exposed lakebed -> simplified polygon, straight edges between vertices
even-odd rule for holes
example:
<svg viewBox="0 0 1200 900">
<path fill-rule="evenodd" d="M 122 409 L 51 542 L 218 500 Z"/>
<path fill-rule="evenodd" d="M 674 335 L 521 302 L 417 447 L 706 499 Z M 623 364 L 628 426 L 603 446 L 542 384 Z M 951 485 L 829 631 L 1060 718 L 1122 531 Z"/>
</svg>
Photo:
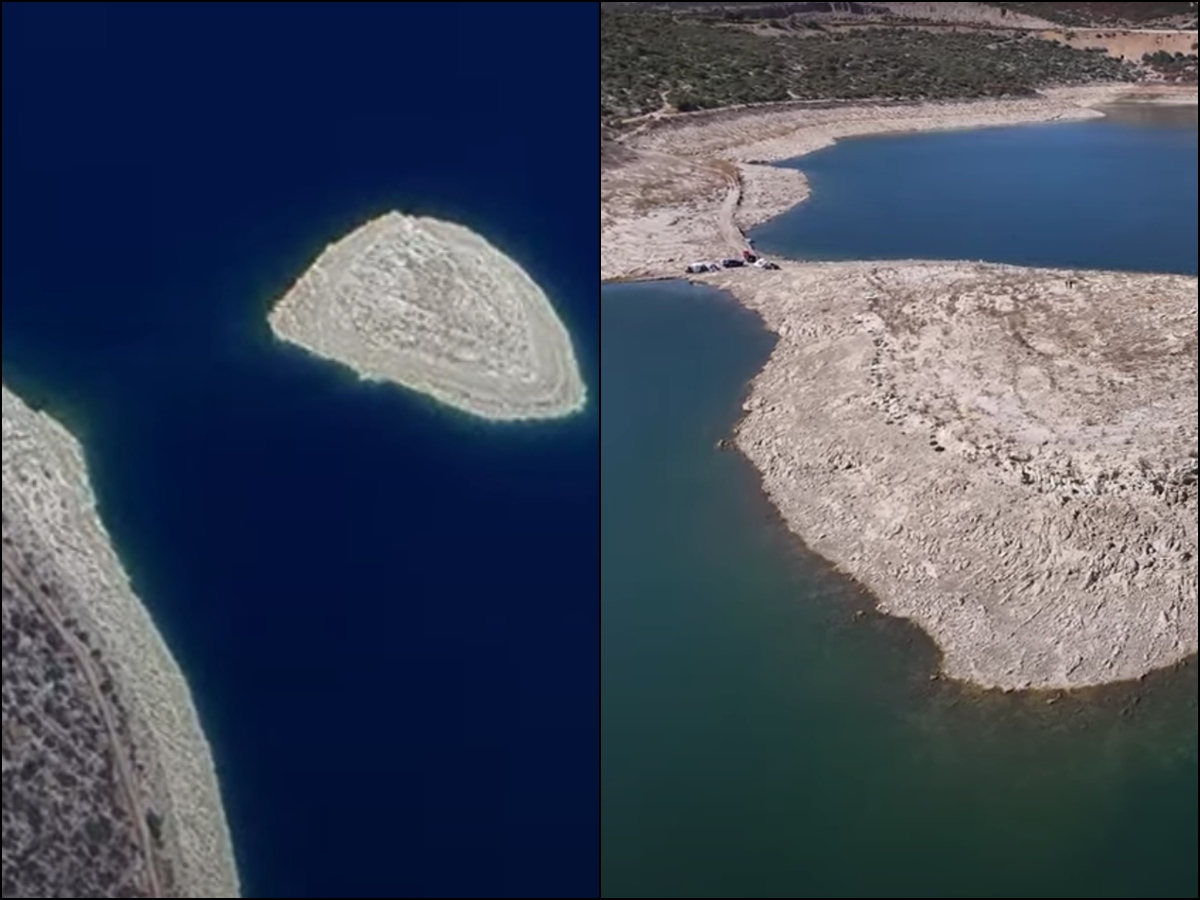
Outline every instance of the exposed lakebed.
<svg viewBox="0 0 1200 900">
<path fill-rule="evenodd" d="M 602 434 L 603 734 L 603 883 L 605 896 L 1194 896 L 1197 780 L 1196 664 L 1136 684 L 1068 695 L 1000 695 L 929 680 L 937 662 L 932 644 L 911 626 L 871 613 L 869 599 L 789 535 L 758 491 L 758 475 L 742 457 L 712 449 L 738 418 L 744 385 L 764 366 L 773 342 L 755 318 L 714 290 L 666 283 L 606 287 L 602 298 L 604 429 Z M 851 141 L 802 161 L 836 163 L 838 153 L 858 154 L 858 166 L 892 165 L 869 153 L 920 140 L 924 153 L 970 167 L 963 139 L 1008 143 L 1003 176 L 1030 189 L 986 220 L 1002 248 L 973 244 L 972 256 L 1013 262 L 1076 265 L 1090 262 L 1075 251 L 1112 224 L 1080 208 L 1048 233 L 1019 229 L 1045 205 L 1062 204 L 1055 177 L 1033 178 L 1040 154 L 1071 141 L 1077 169 L 1122 172 L 1171 146 L 1187 161 L 1187 128 L 1110 120 L 1078 124 Z M 1195 110 L 1191 110 L 1190 165 L 1153 173 L 1160 193 L 1140 195 L 1099 181 L 1090 189 L 1109 193 L 1110 215 L 1126 222 L 1125 256 L 1106 261 L 1111 268 L 1196 272 Z M 918 245 L 854 245 L 849 230 L 837 251 L 814 249 L 810 235 L 822 233 L 819 201 L 849 202 L 817 174 L 812 201 L 757 232 L 761 249 L 798 256 L 853 257 L 954 256 L 926 232 Z M 950 223 L 962 192 L 936 191 L 939 165 L 927 159 L 905 191 L 933 189 L 939 209 L 921 215 Z M 891 218 L 877 228 L 897 237 L 921 231 L 920 220 Z M 865 190 L 853 198 L 860 214 L 881 204 Z M 788 235 L 785 223 L 811 216 L 804 236 Z M 985 217 L 974 198 L 956 213 Z"/>
</svg>

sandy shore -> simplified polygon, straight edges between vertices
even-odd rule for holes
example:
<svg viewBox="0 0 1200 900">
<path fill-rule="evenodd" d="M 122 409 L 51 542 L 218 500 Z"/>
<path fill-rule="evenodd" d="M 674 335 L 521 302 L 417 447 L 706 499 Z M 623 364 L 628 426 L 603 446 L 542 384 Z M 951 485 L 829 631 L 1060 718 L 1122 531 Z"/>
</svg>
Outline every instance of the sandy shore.
<svg viewBox="0 0 1200 900">
<path fill-rule="evenodd" d="M 912 620 L 933 637 L 943 653 L 942 670 L 947 676 L 1003 689 L 1072 688 L 1131 679 L 1183 660 L 1197 651 L 1197 334 L 1195 277 L 1041 270 L 994 265 L 934 262 L 783 264 L 781 271 L 722 273 L 697 279 L 728 290 L 780 336 L 769 363 L 753 384 L 735 443 L 762 473 L 765 490 L 788 525 L 807 545 L 868 587 L 885 612 Z"/>
<path fill-rule="evenodd" d="M 1048 90 L 1036 98 L 949 103 L 811 104 L 782 104 L 682 115 L 657 122 L 624 140 L 629 157 L 620 165 L 601 168 L 601 280 L 679 274 L 689 262 L 723 257 L 741 247 L 728 239 L 727 206 L 732 213 L 733 225 L 745 231 L 804 201 L 810 190 L 802 172 L 760 164 L 796 158 L 829 146 L 841 138 L 871 134 L 971 128 L 1096 117 L 1104 114 L 1097 108 L 1133 96 L 1175 103 L 1196 103 L 1196 91 L 1137 85 L 1115 85 Z M 729 172 L 736 173 L 738 194 L 729 205 Z"/>
<path fill-rule="evenodd" d="M 138 601 L 96 511 L 96 503 L 79 443 L 54 419 L 31 410 L 5 387 L 3 391 L 3 478 L 7 517 L 31 532 L 37 546 L 47 548 L 55 580 L 66 586 L 61 601 L 75 604 L 67 610 L 100 653 L 99 660 L 112 675 L 122 708 L 132 711 L 129 726 L 136 746 L 127 748 L 142 781 L 137 786 L 148 808 L 165 812 L 163 832 L 172 844 L 179 892 L 170 896 L 233 898 L 240 896 L 235 862 L 209 747 L 203 735 L 185 680 L 144 607 Z M 70 600 L 75 596 L 85 598 L 84 604 Z"/>
<path fill-rule="evenodd" d="M 585 408 L 586 392 L 569 335 L 546 295 L 522 268 L 481 237 L 462 226 L 425 217 L 411 217 L 392 212 L 368 222 L 328 246 L 270 312 L 269 323 L 276 336 L 349 367 L 363 377 L 391 381 L 473 415 L 495 420 L 547 419 L 570 415 Z"/>
</svg>

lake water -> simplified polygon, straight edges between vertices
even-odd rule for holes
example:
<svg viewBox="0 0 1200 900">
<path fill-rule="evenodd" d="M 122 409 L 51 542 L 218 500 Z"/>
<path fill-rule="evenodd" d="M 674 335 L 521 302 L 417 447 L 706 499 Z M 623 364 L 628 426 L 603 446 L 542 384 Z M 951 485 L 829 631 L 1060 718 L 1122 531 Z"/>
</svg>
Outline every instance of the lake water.
<svg viewBox="0 0 1200 900">
<path fill-rule="evenodd" d="M 578 177 L 578 159 L 595 157 L 594 112 L 577 100 L 596 91 L 596 63 L 561 35 L 594 35 L 598 20 L 586 4 L 117 4 L 5 4 L 3 15 L 3 370 L 8 385 L 61 417 L 83 439 L 102 514 L 142 596 L 187 674 L 214 748 L 247 897 L 596 896 L 598 715 L 598 403 L 562 422 L 494 426 L 442 408 L 398 388 L 360 383 L 349 372 L 271 340 L 265 312 L 329 241 L 389 207 L 463 221 L 515 257 L 548 292 L 570 329 L 594 402 L 599 381 L 594 182 Z"/>
<path fill-rule="evenodd" d="M 761 494 L 756 473 L 741 456 L 713 449 L 739 416 L 741 392 L 768 356 L 773 342 L 755 318 L 719 292 L 671 282 L 602 287 L 602 744 L 602 892 L 611 897 L 1195 897 L 1197 893 L 1197 671 L 1195 662 L 1142 684 L 1056 697 L 995 694 L 933 680 L 935 648 L 911 626 L 870 613 L 870 601 L 789 536 Z M 795 256 L 966 257 L 1196 272 L 1196 132 L 1194 114 L 1183 126 L 1163 117 L 848 141 L 802 161 L 815 172 L 812 202 L 757 231 L 761 250 Z M 1079 191 L 1110 197 L 1105 217 L 1069 198 Z M 1149 189 L 1140 195 L 1108 180 L 1118 172 Z M 1031 227 L 1042 212 L 1058 224 Z"/>
<path fill-rule="evenodd" d="M 1196 107 L 1112 107 L 1107 118 L 1069 123 L 853 139 L 782 165 L 802 169 L 811 181 L 811 199 L 751 232 L 761 252 L 797 259 L 929 258 L 975 259 L 1032 265 L 1196 273 L 1197 222 Z"/>
</svg>

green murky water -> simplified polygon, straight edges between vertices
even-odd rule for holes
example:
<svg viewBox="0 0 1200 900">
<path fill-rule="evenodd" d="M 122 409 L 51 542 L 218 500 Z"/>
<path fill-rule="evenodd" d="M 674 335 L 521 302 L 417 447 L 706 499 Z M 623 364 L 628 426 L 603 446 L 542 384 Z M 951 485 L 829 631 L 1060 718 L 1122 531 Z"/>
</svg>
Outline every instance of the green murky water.
<svg viewBox="0 0 1200 900">
<path fill-rule="evenodd" d="M 602 892 L 607 897 L 1196 897 L 1197 893 L 1197 678 L 1195 665 L 1150 679 L 1141 686 L 1056 699 L 986 694 L 931 680 L 935 651 L 919 631 L 868 612 L 870 602 L 786 533 L 759 492 L 756 473 L 741 456 L 713 449 L 737 418 L 744 386 L 766 359 L 773 341 L 756 319 L 718 292 L 677 283 L 607 286 L 602 292 Z"/>
</svg>

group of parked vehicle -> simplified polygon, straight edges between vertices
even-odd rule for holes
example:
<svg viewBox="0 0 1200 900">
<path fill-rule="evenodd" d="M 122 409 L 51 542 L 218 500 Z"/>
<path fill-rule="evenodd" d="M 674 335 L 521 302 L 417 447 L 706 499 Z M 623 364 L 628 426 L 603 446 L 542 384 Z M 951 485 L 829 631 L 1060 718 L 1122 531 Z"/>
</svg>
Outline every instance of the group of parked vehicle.
<svg viewBox="0 0 1200 900">
<path fill-rule="evenodd" d="M 724 259 L 719 262 L 698 262 L 690 264 L 685 268 L 688 273 L 699 273 L 719 271 L 723 268 L 734 268 L 746 266 L 751 266 L 762 269 L 774 270 L 779 268 L 778 264 L 759 257 L 751 250 L 743 250 L 741 257 L 732 257 Z"/>
</svg>

